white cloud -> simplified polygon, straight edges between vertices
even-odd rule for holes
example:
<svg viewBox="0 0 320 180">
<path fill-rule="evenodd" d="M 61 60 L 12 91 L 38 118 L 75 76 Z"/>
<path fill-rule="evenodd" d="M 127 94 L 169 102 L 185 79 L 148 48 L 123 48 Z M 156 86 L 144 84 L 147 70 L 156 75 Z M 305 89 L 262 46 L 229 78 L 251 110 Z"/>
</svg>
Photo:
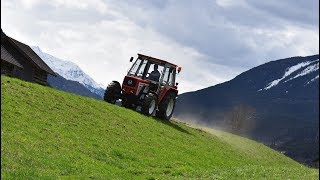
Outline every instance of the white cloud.
<svg viewBox="0 0 320 180">
<path fill-rule="evenodd" d="M 28 9 L 30 9 L 37 5 L 42 1 L 40 0 L 21 0 L 21 2 L 22 6 Z"/>
<path fill-rule="evenodd" d="M 216 0 L 216 4 L 219 6 L 220 6 L 224 8 L 229 8 L 233 6 L 245 5 L 245 1 L 243 0 L 236 0 L 238 1 L 230 0 Z"/>
<path fill-rule="evenodd" d="M 98 12 L 103 14 L 107 12 L 108 8 L 107 6 L 103 1 L 99 0 L 89 0 L 91 1 L 85 0 L 53 0 L 48 2 L 54 7 L 61 8 L 69 8 L 73 9 L 73 8 L 77 9 L 84 10 L 91 8 L 98 11 Z"/>
<path fill-rule="evenodd" d="M 317 22 L 312 21 L 320 17 L 311 17 L 309 12 L 304 12 L 304 8 L 298 8 L 300 14 L 306 14 L 306 23 L 300 23 L 304 18 L 295 21 L 296 13 L 289 8 L 287 16 L 277 13 L 272 14 L 273 10 L 269 7 L 276 6 L 275 2 L 260 4 L 254 3 L 248 0 L 236 1 L 223 0 L 213 1 L 174 1 L 170 0 L 162 1 L 155 0 L 149 1 L 130 1 L 100 0 L 54 0 L 48 1 L 26 0 L 2 0 L 1 14 L 2 28 L 8 35 L 28 44 L 39 46 L 46 52 L 60 58 L 74 62 L 99 83 L 106 85 L 112 80 L 117 80 L 121 82 L 123 77 L 130 65 L 129 58 L 139 53 L 166 59 L 182 66 L 183 70 L 178 78 L 179 84 L 179 89 L 183 92 L 199 89 L 229 80 L 243 71 L 270 60 L 299 55 L 311 55 L 319 52 L 319 39 Z M 293 9 L 297 9 L 297 5 L 293 3 Z M 267 9 L 261 11 L 262 7 L 268 7 Z"/>
</svg>

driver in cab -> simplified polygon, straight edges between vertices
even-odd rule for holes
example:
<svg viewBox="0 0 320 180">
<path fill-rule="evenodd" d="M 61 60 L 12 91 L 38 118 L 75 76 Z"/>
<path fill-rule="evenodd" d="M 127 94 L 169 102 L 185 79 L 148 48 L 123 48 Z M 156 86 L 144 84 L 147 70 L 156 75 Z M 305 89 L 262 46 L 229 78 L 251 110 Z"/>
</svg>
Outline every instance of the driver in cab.
<svg viewBox="0 0 320 180">
<path fill-rule="evenodd" d="M 158 65 L 156 64 L 154 64 L 153 70 L 149 75 L 148 79 L 152 80 L 153 81 L 159 82 L 160 74 L 160 72 L 158 70 Z"/>
</svg>

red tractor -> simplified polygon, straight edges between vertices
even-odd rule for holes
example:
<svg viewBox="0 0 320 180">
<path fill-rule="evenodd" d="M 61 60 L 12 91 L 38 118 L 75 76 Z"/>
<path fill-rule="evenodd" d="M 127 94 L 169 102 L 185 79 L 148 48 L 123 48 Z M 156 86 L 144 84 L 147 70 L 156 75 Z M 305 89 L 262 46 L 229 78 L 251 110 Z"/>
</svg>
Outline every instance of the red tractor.
<svg viewBox="0 0 320 180">
<path fill-rule="evenodd" d="M 106 88 L 104 96 L 104 100 L 110 103 L 114 104 L 116 101 L 121 99 L 122 106 L 135 109 L 139 106 L 142 113 L 149 116 L 154 115 L 159 118 L 169 120 L 172 116 L 175 106 L 176 98 L 178 94 L 177 85 L 175 82 L 176 73 L 181 72 L 181 67 L 163 60 L 140 54 L 138 54 L 138 57 L 128 72 L 124 79 L 121 87 L 120 83 L 116 81 L 112 81 Z M 131 57 L 130 62 L 133 62 L 133 57 Z"/>
</svg>

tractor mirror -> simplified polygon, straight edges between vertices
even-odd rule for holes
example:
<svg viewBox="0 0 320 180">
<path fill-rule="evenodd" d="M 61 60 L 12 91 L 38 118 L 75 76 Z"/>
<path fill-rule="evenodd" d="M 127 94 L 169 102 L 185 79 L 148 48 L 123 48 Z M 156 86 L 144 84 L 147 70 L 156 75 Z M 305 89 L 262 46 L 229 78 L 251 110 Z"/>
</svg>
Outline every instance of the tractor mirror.
<svg viewBox="0 0 320 180">
<path fill-rule="evenodd" d="M 179 83 L 177 81 L 176 85 L 177 87 Z"/>
<path fill-rule="evenodd" d="M 178 73 L 180 73 L 181 69 L 182 69 L 180 65 L 178 68 Z"/>
<path fill-rule="evenodd" d="M 131 57 L 130 60 L 131 63 L 133 61 L 133 57 Z"/>
</svg>

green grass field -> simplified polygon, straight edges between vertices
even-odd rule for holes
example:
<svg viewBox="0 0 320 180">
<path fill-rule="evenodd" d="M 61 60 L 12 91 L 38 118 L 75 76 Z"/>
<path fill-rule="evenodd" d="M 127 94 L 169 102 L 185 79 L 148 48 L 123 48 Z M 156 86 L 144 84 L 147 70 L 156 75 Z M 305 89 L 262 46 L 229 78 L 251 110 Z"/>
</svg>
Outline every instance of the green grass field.
<svg viewBox="0 0 320 180">
<path fill-rule="evenodd" d="M 86 179 L 90 178 L 101 179 L 319 179 L 318 170 L 305 167 L 277 152 L 259 143 L 220 131 L 209 129 L 210 133 L 189 127 L 181 123 L 171 121 L 167 122 L 141 115 L 137 112 L 100 101 L 60 91 L 47 87 L 1 76 L 1 179 L 8 179 L 61 179 Z"/>
</svg>

